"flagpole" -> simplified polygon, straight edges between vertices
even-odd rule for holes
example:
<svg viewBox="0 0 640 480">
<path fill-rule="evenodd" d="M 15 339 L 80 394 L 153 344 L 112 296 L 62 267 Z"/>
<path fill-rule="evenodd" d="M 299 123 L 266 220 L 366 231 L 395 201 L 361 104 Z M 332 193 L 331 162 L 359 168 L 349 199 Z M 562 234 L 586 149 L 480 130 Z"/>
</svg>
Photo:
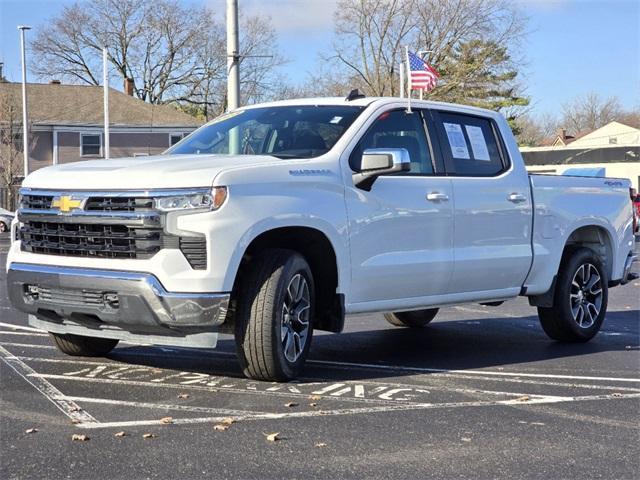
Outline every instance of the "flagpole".
<svg viewBox="0 0 640 480">
<path fill-rule="evenodd" d="M 404 70 L 404 66 L 403 62 L 400 62 L 399 67 L 399 80 L 400 84 L 399 93 L 400 98 L 404 98 L 405 94 Z"/>
<path fill-rule="evenodd" d="M 411 106 L 411 94 L 412 86 L 410 69 L 409 58 L 409 54 L 408 45 L 405 45 L 406 69 L 407 67 L 407 84 L 408 82 L 407 91 L 407 113 L 412 113 Z"/>
</svg>

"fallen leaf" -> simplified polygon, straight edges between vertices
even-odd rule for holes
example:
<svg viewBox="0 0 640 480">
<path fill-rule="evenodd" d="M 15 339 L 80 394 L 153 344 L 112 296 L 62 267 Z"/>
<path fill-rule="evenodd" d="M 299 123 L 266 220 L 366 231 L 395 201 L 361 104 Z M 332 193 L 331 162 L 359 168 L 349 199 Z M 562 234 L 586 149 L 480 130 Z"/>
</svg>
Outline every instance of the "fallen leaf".
<svg viewBox="0 0 640 480">
<path fill-rule="evenodd" d="M 160 419 L 160 422 L 163 424 L 169 424 L 173 423 L 173 421 L 172 417 L 164 417 Z"/>
<path fill-rule="evenodd" d="M 276 432 L 276 433 L 265 434 L 266 436 L 267 441 L 274 442 L 280 440 L 279 433 L 280 432 Z"/>
<path fill-rule="evenodd" d="M 87 435 L 83 434 L 73 434 L 72 437 L 72 441 L 77 441 L 84 442 L 89 440 L 90 439 Z"/>
<path fill-rule="evenodd" d="M 300 404 L 293 402 L 289 402 L 285 404 L 285 407 L 290 407 L 288 408 L 296 407 Z"/>
<path fill-rule="evenodd" d="M 225 417 L 221 422 L 221 424 L 227 425 L 231 425 L 237 422 L 236 421 L 234 418 L 230 417 Z"/>
<path fill-rule="evenodd" d="M 462 436 L 461 441 L 466 442 L 471 442 L 472 440 L 472 439 L 467 437 L 463 437 Z"/>
<path fill-rule="evenodd" d="M 186 399 L 190 397 L 190 395 L 186 393 L 182 393 L 177 396 L 178 399 Z"/>
<path fill-rule="evenodd" d="M 120 431 L 115 434 L 115 437 L 122 437 L 126 436 L 126 433 L 124 431 Z"/>
<path fill-rule="evenodd" d="M 321 443 L 316 443 L 314 446 L 318 448 L 322 448 L 327 446 L 327 444 L 323 442 L 319 442 Z"/>
<path fill-rule="evenodd" d="M 229 427 L 229 425 L 221 424 L 217 424 L 212 428 L 217 431 L 226 431 Z"/>
<path fill-rule="evenodd" d="M 316 401 L 321 400 L 322 397 L 318 395 L 312 395 L 308 397 L 310 399 L 308 400 Z"/>
<path fill-rule="evenodd" d="M 151 439 L 156 437 L 156 435 L 152 433 L 146 433 L 142 435 L 143 440 L 144 439 Z"/>
<path fill-rule="evenodd" d="M 81 420 L 77 419 L 72 419 L 71 422 L 73 424 L 80 424 L 81 422 Z"/>
<path fill-rule="evenodd" d="M 522 396 L 515 399 L 515 400 L 519 402 L 526 402 L 530 400 L 530 397 L 526 395 L 524 395 Z"/>
<path fill-rule="evenodd" d="M 313 402 L 308 404 L 310 405 L 308 406 L 315 407 L 317 406 L 317 403 Z"/>
<path fill-rule="evenodd" d="M 74 406 L 72 407 L 71 407 L 70 411 L 73 412 L 78 412 L 82 410 L 79 406 Z"/>
<path fill-rule="evenodd" d="M 614 392 L 613 394 L 612 392 L 612 397 L 623 397 L 623 394 L 618 392 Z"/>
<path fill-rule="evenodd" d="M 25 431 L 26 434 L 30 434 L 38 432 L 38 429 L 36 428 L 30 428 Z"/>
</svg>

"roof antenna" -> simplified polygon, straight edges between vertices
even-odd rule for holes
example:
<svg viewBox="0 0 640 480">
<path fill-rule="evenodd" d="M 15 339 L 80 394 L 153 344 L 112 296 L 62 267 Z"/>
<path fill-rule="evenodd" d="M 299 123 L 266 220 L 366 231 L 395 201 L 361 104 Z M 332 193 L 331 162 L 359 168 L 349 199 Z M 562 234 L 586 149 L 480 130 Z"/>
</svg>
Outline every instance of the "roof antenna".
<svg viewBox="0 0 640 480">
<path fill-rule="evenodd" d="M 350 101 L 361 98 L 365 98 L 366 96 L 362 93 L 359 92 L 359 88 L 358 90 L 357 88 L 350 91 L 350 92 L 345 99 L 346 101 Z"/>
</svg>

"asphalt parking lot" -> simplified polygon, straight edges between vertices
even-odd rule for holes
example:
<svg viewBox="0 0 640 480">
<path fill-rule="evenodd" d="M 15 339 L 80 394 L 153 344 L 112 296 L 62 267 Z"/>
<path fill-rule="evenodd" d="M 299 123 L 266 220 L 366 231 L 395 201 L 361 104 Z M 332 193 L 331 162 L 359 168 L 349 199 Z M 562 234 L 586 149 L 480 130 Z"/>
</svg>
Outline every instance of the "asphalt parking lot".
<svg viewBox="0 0 640 480">
<path fill-rule="evenodd" d="M 551 342 L 540 329 L 535 312 L 523 298 L 497 308 L 469 305 L 442 309 L 432 326 L 420 331 L 392 327 L 379 315 L 350 316 L 343 335 L 317 334 L 303 379 L 290 384 L 251 382 L 240 375 L 231 336 L 222 336 L 216 350 L 194 350 L 121 344 L 106 358 L 71 358 L 58 352 L 44 333 L 28 327 L 26 317 L 12 309 L 6 298 L 5 272 L 0 273 L 0 479 L 59 478 L 94 479 L 145 478 L 545 478 L 638 478 L 640 474 L 640 287 L 639 281 L 610 291 L 609 310 L 602 332 L 588 344 L 564 345 Z M 0 263 L 5 264 L 8 239 L 0 238 Z M 266 435 L 278 433 L 279 441 L 269 442 Z M 72 441 L 73 434 L 86 436 L 86 441 Z"/>
</svg>

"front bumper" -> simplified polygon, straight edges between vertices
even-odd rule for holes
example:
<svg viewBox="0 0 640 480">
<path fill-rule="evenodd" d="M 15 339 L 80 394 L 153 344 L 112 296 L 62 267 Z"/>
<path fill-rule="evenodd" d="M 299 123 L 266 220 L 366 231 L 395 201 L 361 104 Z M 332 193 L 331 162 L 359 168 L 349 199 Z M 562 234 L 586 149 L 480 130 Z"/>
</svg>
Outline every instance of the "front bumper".
<svg viewBox="0 0 640 480">
<path fill-rule="evenodd" d="M 162 284 L 152 274 L 17 263 L 12 263 L 8 270 L 7 283 L 10 300 L 17 309 L 52 323 L 62 324 L 69 321 L 90 326 L 103 325 L 129 331 L 161 332 L 166 330 L 181 331 L 211 331 L 225 321 L 230 297 L 229 293 L 173 293 L 166 291 Z"/>
</svg>

